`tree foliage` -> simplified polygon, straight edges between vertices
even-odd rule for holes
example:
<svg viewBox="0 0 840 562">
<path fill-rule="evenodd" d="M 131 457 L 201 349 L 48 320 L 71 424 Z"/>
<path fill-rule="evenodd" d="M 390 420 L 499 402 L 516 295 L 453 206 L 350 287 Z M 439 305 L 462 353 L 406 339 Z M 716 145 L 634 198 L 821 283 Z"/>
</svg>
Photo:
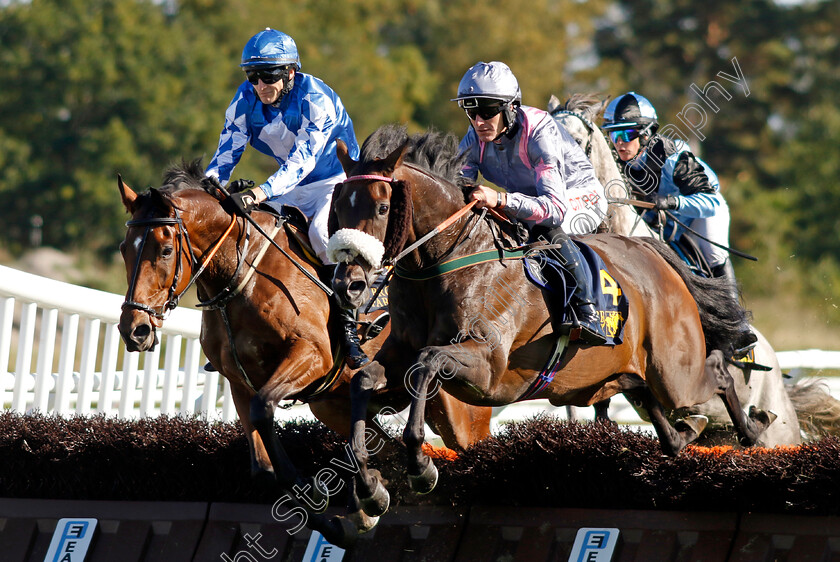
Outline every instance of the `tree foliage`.
<svg viewBox="0 0 840 562">
<path fill-rule="evenodd" d="M 117 172 L 137 188 L 158 184 L 164 170 L 175 161 L 213 155 L 228 102 L 243 78 L 238 66 L 242 45 L 257 31 L 269 25 L 295 37 L 305 71 L 323 79 L 340 94 L 353 119 L 360 142 L 382 123 L 398 121 L 417 131 L 431 126 L 462 134 L 469 124 L 452 99 L 464 70 L 479 60 L 505 60 L 519 79 L 525 104 L 544 107 L 550 94 L 562 96 L 585 91 L 614 96 L 632 89 L 653 100 L 662 122 L 682 129 L 696 150 L 718 172 L 733 213 L 732 242 L 737 247 L 760 256 L 759 266 L 736 264 L 741 279 L 757 290 L 794 255 L 797 271 L 820 268 L 820 290 L 837 291 L 840 249 L 837 237 L 840 110 L 837 106 L 840 2 L 808 1 L 796 4 L 759 0 L 743 3 L 646 0 L 533 0 L 525 9 L 513 2 L 489 3 L 470 0 L 230 0 L 35 0 L 0 3 L 0 215 L 4 245 L 16 251 L 26 246 L 33 216 L 43 218 L 43 243 L 64 249 L 83 248 L 112 252 L 123 235 L 125 215 L 114 187 Z M 260 181 L 273 172 L 273 161 L 249 149 L 234 174 Z M 696 106 L 705 110 L 705 121 L 693 131 L 685 122 L 702 118 Z M 740 70 L 745 84 L 725 79 Z"/>
</svg>

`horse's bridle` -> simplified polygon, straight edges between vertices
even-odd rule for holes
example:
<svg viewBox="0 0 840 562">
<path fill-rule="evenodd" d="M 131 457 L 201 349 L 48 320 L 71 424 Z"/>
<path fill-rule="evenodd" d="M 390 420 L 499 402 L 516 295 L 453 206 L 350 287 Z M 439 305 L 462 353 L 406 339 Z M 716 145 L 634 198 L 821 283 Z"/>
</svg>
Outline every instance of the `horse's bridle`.
<svg viewBox="0 0 840 562">
<path fill-rule="evenodd" d="M 584 151 L 588 159 L 590 158 L 592 147 L 592 135 L 596 132 L 597 128 L 593 122 L 581 114 L 576 112 L 563 109 L 557 109 L 549 114 L 554 117 L 560 114 L 567 114 L 578 118 L 590 132 Z"/>
<path fill-rule="evenodd" d="M 193 276 L 185 289 L 179 293 L 177 288 L 180 280 L 182 269 L 181 259 L 182 255 L 188 258 L 193 268 L 199 263 L 194 254 L 188 233 L 185 228 L 177 209 L 174 209 L 175 217 L 161 217 L 130 220 L 126 222 L 126 227 L 139 226 L 146 226 L 145 230 L 137 252 L 137 259 L 133 271 L 126 299 L 122 305 L 122 309 L 134 309 L 142 311 L 159 320 L 164 320 L 168 312 L 176 308 L 181 297 L 192 284 L 197 276 Z M 176 225 L 178 227 L 176 238 L 178 245 L 175 270 L 174 276 L 165 301 L 157 310 L 145 304 L 135 301 L 134 294 L 139 274 L 143 250 L 148 236 L 152 228 Z M 186 247 L 182 241 L 186 240 Z"/>
</svg>

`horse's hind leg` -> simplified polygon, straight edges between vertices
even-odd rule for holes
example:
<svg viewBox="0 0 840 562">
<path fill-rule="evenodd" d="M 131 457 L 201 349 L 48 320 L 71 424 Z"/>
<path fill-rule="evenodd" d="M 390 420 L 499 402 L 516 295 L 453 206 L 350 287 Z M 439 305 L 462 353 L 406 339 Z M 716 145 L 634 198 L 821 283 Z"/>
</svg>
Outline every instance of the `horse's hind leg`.
<svg viewBox="0 0 840 562">
<path fill-rule="evenodd" d="M 739 443 L 743 446 L 750 446 L 756 443 L 760 434 L 776 419 L 776 415 L 771 412 L 766 412 L 751 406 L 748 417 L 744 412 L 736 391 L 733 379 L 726 367 L 726 363 L 722 351 L 715 350 L 707 357 L 705 365 L 706 374 L 714 379 L 717 385 L 718 391 L 732 420 L 739 437 Z"/>
</svg>

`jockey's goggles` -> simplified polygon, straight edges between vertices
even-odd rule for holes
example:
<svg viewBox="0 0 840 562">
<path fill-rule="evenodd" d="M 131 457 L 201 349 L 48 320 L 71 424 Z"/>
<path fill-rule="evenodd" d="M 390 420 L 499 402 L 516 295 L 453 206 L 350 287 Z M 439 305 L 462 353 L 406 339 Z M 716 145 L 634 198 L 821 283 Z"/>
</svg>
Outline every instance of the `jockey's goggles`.
<svg viewBox="0 0 840 562">
<path fill-rule="evenodd" d="M 464 109 L 467 115 L 471 120 L 475 120 L 477 116 L 485 120 L 491 119 L 500 113 L 505 108 L 505 103 L 494 100 L 488 103 L 486 100 L 480 100 L 477 98 L 468 98 L 458 101 L 459 105 Z"/>
<path fill-rule="evenodd" d="M 619 141 L 624 142 L 629 142 L 639 137 L 641 132 L 637 129 L 623 129 L 621 130 L 617 130 L 609 131 L 609 136 L 612 142 L 615 143 Z"/>
<path fill-rule="evenodd" d="M 265 84 L 273 84 L 286 77 L 286 71 L 285 67 L 279 66 L 275 67 L 249 68 L 245 70 L 246 76 L 250 84 L 257 85 L 261 79 Z"/>
</svg>

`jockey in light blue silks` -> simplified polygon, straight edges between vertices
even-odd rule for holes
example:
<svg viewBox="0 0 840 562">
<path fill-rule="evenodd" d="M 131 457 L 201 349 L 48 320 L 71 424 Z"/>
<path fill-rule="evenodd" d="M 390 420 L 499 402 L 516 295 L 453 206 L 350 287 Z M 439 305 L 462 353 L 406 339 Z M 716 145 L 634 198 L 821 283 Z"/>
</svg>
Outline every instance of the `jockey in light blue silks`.
<svg viewBox="0 0 840 562">
<path fill-rule="evenodd" d="M 218 148 L 206 171 L 206 175 L 216 178 L 223 185 L 227 183 L 247 144 L 275 159 L 280 168 L 263 183 L 253 189 L 231 194 L 235 213 L 248 214 L 259 202 L 266 201 L 279 210 L 282 205 L 293 206 L 301 210 L 310 222 L 308 233 L 311 245 L 323 263 L 330 264 L 327 258 L 328 220 L 332 194 L 335 186 L 346 178 L 341 164 L 336 155 L 336 141 L 340 139 L 347 145 L 351 158 L 358 159 L 359 149 L 352 122 L 339 97 L 329 86 L 316 77 L 300 72 L 301 65 L 296 44 L 289 35 L 267 27 L 252 37 L 243 48 L 241 64 L 247 79 L 238 88 L 225 114 L 225 124 L 220 136 Z M 358 339 L 355 311 L 341 309 L 343 343 L 348 366 L 356 369 L 368 361 Z"/>
<path fill-rule="evenodd" d="M 643 220 L 656 227 L 659 221 L 659 211 L 668 211 L 662 228 L 663 240 L 676 242 L 685 235 L 695 242 L 711 268 L 712 276 L 728 278 L 737 301 L 740 297 L 728 251 L 730 217 L 728 206 L 721 192 L 718 178 L 709 165 L 692 153 L 686 142 L 656 134 L 659 127 L 656 111 L 648 99 L 634 92 L 629 92 L 611 101 L 604 113 L 603 129 L 608 133 L 621 162 L 622 173 L 633 193 L 654 204 L 654 209 L 642 213 Z M 754 333 L 745 331 L 738 347 L 745 351 L 736 350 L 736 355 L 741 355 L 754 345 L 756 340 Z M 670 217 L 672 216 L 701 235 L 694 236 Z"/>
<path fill-rule="evenodd" d="M 592 233 L 604 220 L 607 204 L 604 189 L 595 176 L 593 168 L 583 151 L 565 130 L 557 126 L 553 118 L 543 110 L 521 105 L 521 94 L 517 80 L 506 64 L 496 61 L 488 63 L 479 62 L 468 70 L 459 84 L 457 97 L 453 99 L 465 110 L 471 125 L 460 146 L 467 159 L 461 175 L 475 183 L 479 173 L 487 180 L 508 191 L 498 192 L 489 187 L 477 185 L 469 196 L 478 201 L 478 206 L 493 207 L 526 225 L 534 238 L 543 236 L 553 243 L 560 245 L 558 252 L 578 284 L 571 301 L 581 328 L 581 340 L 597 346 L 605 341 L 594 303 L 590 274 L 577 247 L 567 235 Z"/>
</svg>

